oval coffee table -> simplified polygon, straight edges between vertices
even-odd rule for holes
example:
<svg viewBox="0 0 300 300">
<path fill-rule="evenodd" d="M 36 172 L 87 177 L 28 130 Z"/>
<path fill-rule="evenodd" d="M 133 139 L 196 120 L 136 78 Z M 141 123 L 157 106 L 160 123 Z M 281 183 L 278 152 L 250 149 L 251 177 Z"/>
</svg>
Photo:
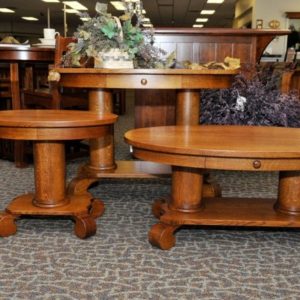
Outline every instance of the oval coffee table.
<svg viewBox="0 0 300 300">
<path fill-rule="evenodd" d="M 23 215 L 38 216 L 68 216 L 75 220 L 75 234 L 82 239 L 92 235 L 96 233 L 96 224 L 95 219 L 103 213 L 104 209 L 104 204 L 99 199 L 94 199 L 90 193 L 86 192 L 79 195 L 67 193 L 66 185 L 65 158 L 64 141 L 69 140 L 86 139 L 103 137 L 112 135 L 113 125 L 118 116 L 110 113 L 104 114 L 99 114 L 87 111 L 55 110 L 11 110 L 11 111 L 0 111 L 0 138 L 18 140 L 33 140 L 34 170 L 35 193 L 21 195 L 11 201 L 4 213 L 0 213 L 0 236 L 4 237 L 14 234 L 17 229 L 14 221 L 18 217 Z"/>
<path fill-rule="evenodd" d="M 151 228 L 149 235 L 149 239 L 152 244 L 164 249 L 169 249 L 175 245 L 174 231 L 183 225 L 208 225 L 241 226 L 290 227 L 300 227 L 300 129 L 294 128 L 231 126 L 171 126 L 143 128 L 128 131 L 125 135 L 125 141 L 133 146 L 133 153 L 135 157 L 145 160 L 172 165 L 172 181 L 171 194 L 169 198 L 159 199 L 153 204 L 153 213 L 160 221 Z M 279 179 L 278 196 L 277 200 L 272 199 L 230 198 L 202 198 L 203 174 L 206 169 L 227 170 L 262 171 L 280 171 Z"/>
</svg>

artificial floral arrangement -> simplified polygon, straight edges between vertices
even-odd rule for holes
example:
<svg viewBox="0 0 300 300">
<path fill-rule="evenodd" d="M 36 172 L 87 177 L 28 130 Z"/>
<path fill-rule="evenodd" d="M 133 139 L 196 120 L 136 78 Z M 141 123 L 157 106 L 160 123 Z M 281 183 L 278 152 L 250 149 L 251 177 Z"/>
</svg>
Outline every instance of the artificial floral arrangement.
<svg viewBox="0 0 300 300">
<path fill-rule="evenodd" d="M 122 16 L 118 17 L 112 16 L 108 11 L 108 5 L 103 3 L 97 3 L 95 8 L 97 13 L 95 17 L 91 18 L 86 14 L 82 15 L 89 20 L 80 25 L 74 35 L 78 42 L 69 44 L 67 53 L 63 56 L 63 65 L 67 67 L 81 66 L 81 64 L 93 58 L 99 67 L 103 67 L 107 60 L 109 67 L 118 67 L 151 68 L 170 68 L 174 63 L 175 58 L 173 52 L 169 55 L 163 50 L 153 45 L 154 41 L 152 30 L 141 30 L 141 24 L 143 16 L 141 7 L 137 10 L 133 10 L 129 3 L 123 0 L 124 4 L 127 8 Z"/>
<path fill-rule="evenodd" d="M 273 65 L 262 68 L 258 66 L 257 71 L 251 79 L 247 78 L 243 73 L 237 75 L 231 88 L 220 90 L 203 90 L 201 98 L 201 113 L 200 124 L 233 125 L 248 125 L 269 126 L 292 127 L 300 127 L 300 103 L 298 93 L 292 92 L 285 94 L 281 93 L 279 86 L 281 75 L 283 70 L 277 68 Z M 286 66 L 288 70 L 291 66 Z"/>
</svg>

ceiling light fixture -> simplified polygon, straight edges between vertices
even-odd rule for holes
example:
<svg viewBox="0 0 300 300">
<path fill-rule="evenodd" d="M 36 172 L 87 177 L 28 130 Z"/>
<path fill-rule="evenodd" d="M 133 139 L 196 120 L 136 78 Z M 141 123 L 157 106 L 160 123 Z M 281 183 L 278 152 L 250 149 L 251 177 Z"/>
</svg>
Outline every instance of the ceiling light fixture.
<svg viewBox="0 0 300 300">
<path fill-rule="evenodd" d="M 197 17 L 196 22 L 208 22 L 208 18 L 198 18 Z"/>
<path fill-rule="evenodd" d="M 63 1 L 63 3 L 75 10 L 88 10 L 88 8 L 82 5 L 82 4 L 77 1 Z"/>
<path fill-rule="evenodd" d="M 60 1 L 58 0 L 42 0 L 43 2 L 52 3 L 60 3 Z"/>
<path fill-rule="evenodd" d="M 23 19 L 29 21 L 38 21 L 39 19 L 34 17 L 28 16 L 23 16 L 25 17 L 20 17 Z"/>
<path fill-rule="evenodd" d="M 201 24 L 194 24 L 193 27 L 196 28 L 201 28 L 205 25 Z"/>
<path fill-rule="evenodd" d="M 211 15 L 215 13 L 215 10 L 202 10 L 200 13 L 200 14 L 205 15 Z"/>
<path fill-rule="evenodd" d="M 224 0 L 208 0 L 207 3 L 210 4 L 220 4 L 224 2 Z"/>
<path fill-rule="evenodd" d="M 3 13 L 15 13 L 15 11 L 7 8 L 0 8 L 0 12 Z"/>
<path fill-rule="evenodd" d="M 119 1 L 110 1 L 111 5 L 117 10 L 120 11 L 124 11 L 126 8 L 123 2 Z"/>
<path fill-rule="evenodd" d="M 80 19 L 85 22 L 90 20 L 92 18 L 88 17 L 81 17 Z"/>
<path fill-rule="evenodd" d="M 153 27 L 153 25 L 149 23 L 145 23 L 147 24 L 142 24 L 143 27 Z"/>
<path fill-rule="evenodd" d="M 79 11 L 75 9 L 69 9 L 65 8 L 67 9 L 61 9 L 67 13 L 75 14 L 79 14 Z"/>
</svg>

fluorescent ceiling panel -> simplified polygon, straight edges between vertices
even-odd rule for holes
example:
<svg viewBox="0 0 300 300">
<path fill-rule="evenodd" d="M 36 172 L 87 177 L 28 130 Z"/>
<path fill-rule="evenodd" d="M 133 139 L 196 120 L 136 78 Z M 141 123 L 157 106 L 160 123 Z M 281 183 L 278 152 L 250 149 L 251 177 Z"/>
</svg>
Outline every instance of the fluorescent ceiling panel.
<svg viewBox="0 0 300 300">
<path fill-rule="evenodd" d="M 224 2 L 224 0 L 208 0 L 207 3 L 210 4 L 219 4 Z"/>
<path fill-rule="evenodd" d="M 7 8 L 0 8 L 0 12 L 3 13 L 15 13 L 15 11 Z"/>
<path fill-rule="evenodd" d="M 74 9 L 69 9 L 65 8 L 67 9 L 61 9 L 67 13 L 75 14 L 79 14 L 79 11 Z"/>
<path fill-rule="evenodd" d="M 119 1 L 110 1 L 111 5 L 114 6 L 115 9 L 120 11 L 124 11 L 126 8 L 123 2 Z"/>
<path fill-rule="evenodd" d="M 61 1 L 57 0 L 42 0 L 43 2 L 52 3 L 58 3 Z"/>
<path fill-rule="evenodd" d="M 193 27 L 196 28 L 201 28 L 205 25 L 201 24 L 194 24 Z"/>
<path fill-rule="evenodd" d="M 202 10 L 200 13 L 200 14 L 205 15 L 211 15 L 215 13 L 215 10 Z"/>
<path fill-rule="evenodd" d="M 88 21 L 92 18 L 86 17 L 81 17 L 80 19 L 85 22 L 86 21 Z"/>
<path fill-rule="evenodd" d="M 88 10 L 88 8 L 84 6 L 80 3 L 77 1 L 63 1 L 63 3 L 67 5 L 73 9 L 76 10 Z"/>
<path fill-rule="evenodd" d="M 208 18 L 198 18 L 197 17 L 196 22 L 208 22 Z"/>
<path fill-rule="evenodd" d="M 33 17 L 29 16 L 23 16 L 25 17 L 20 17 L 23 19 L 29 21 L 38 21 L 38 18 Z"/>
<path fill-rule="evenodd" d="M 153 27 L 153 25 L 149 23 L 145 23 L 147 24 L 142 24 L 143 27 Z"/>
</svg>

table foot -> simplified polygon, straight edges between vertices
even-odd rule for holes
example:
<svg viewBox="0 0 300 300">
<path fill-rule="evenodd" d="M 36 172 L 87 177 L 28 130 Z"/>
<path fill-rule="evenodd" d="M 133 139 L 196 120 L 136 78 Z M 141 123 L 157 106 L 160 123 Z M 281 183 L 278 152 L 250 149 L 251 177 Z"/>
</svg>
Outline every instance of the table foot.
<svg viewBox="0 0 300 300">
<path fill-rule="evenodd" d="M 174 234 L 174 232 L 181 226 L 177 225 L 171 225 L 162 223 L 158 223 L 154 225 L 153 225 L 149 232 L 148 239 L 149 237 L 149 242 L 154 246 L 158 247 L 163 250 L 168 250 L 175 246 L 176 240 Z"/>
<path fill-rule="evenodd" d="M 101 200 L 97 199 L 92 199 L 90 208 L 89 212 L 90 216 L 94 218 L 95 219 L 101 217 L 103 214 L 105 209 L 104 204 Z"/>
<path fill-rule="evenodd" d="M 94 218 L 90 215 L 84 215 L 82 216 L 74 216 L 73 218 L 75 222 L 75 224 L 74 231 L 76 236 L 82 239 L 92 236 L 96 233 L 96 222 Z"/>
<path fill-rule="evenodd" d="M 15 220 L 16 216 L 11 215 L 13 214 L 5 213 L 0 213 L 0 237 L 7 237 L 15 234 L 17 230 L 17 225 L 16 227 Z"/>
<path fill-rule="evenodd" d="M 13 200 L 6 209 L 6 213 L 0 214 L 0 236 L 5 237 L 14 234 L 16 231 L 16 227 L 14 220 L 16 217 L 24 215 L 31 216 L 45 216 L 52 217 L 56 216 L 71 217 L 75 222 L 75 226 L 74 230 L 76 236 L 83 239 L 91 236 L 96 233 L 96 219 L 104 213 L 104 204 L 101 200 L 92 198 L 91 194 L 87 193 L 84 195 L 71 195 L 67 196 L 68 200 L 68 203 L 62 206 L 50 208 L 35 206 L 33 202 L 34 198 L 34 194 L 21 195 Z"/>
</svg>

